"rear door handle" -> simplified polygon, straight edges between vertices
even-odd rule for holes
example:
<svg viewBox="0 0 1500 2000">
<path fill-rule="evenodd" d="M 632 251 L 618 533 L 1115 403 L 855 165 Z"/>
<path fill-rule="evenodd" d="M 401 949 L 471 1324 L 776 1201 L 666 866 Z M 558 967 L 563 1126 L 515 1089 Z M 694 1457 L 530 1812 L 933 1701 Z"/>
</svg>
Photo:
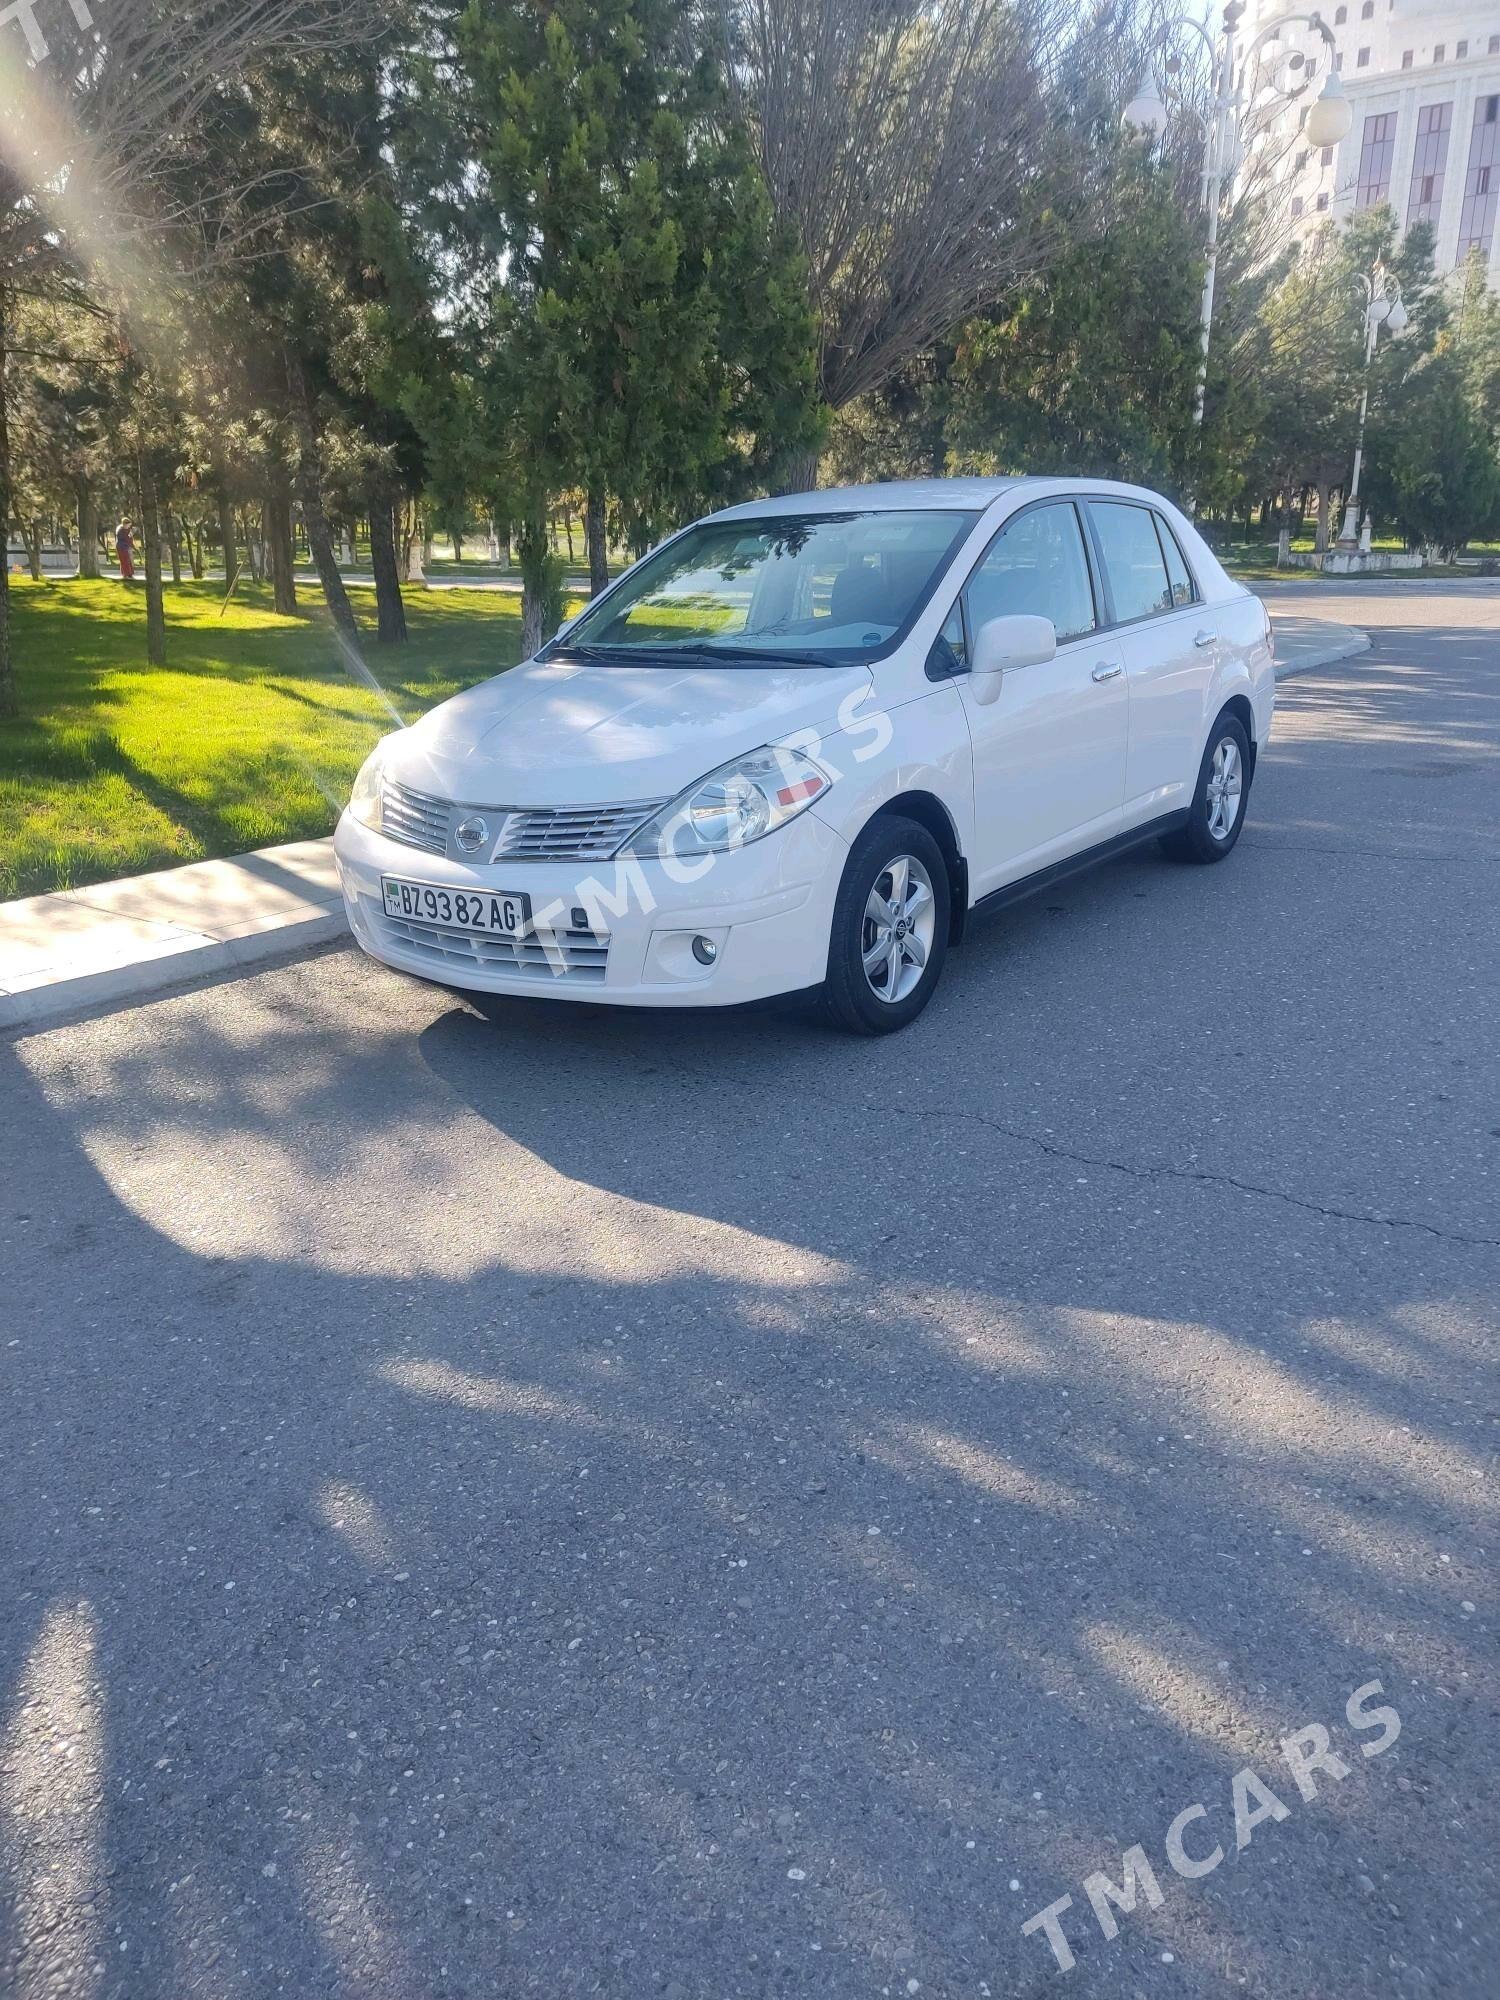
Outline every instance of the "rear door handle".
<svg viewBox="0 0 1500 2000">
<path fill-rule="evenodd" d="M 1215 636 L 1211 631 L 1201 630 L 1195 635 L 1194 642 L 1196 648 L 1205 648 L 1213 644 Z"/>
<path fill-rule="evenodd" d="M 1097 683 L 1104 683 L 1122 675 L 1124 671 L 1122 664 L 1105 661 L 1101 661 L 1092 669 L 1092 680 Z"/>
</svg>

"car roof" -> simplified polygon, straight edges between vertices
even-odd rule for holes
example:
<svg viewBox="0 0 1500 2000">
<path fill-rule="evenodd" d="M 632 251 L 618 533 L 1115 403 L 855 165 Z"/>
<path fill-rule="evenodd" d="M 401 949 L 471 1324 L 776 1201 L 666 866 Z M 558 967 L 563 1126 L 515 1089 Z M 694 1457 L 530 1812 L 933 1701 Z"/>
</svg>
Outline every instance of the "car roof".
<svg viewBox="0 0 1500 2000">
<path fill-rule="evenodd" d="M 931 479 L 885 482 L 774 495 L 726 508 L 711 518 L 743 518 L 791 512 L 822 513 L 873 511 L 960 509 L 966 510 L 985 509 L 1020 480 L 1004 478 Z"/>
<path fill-rule="evenodd" d="M 929 511 L 944 510 L 982 511 L 1017 488 L 1121 496 L 1161 504 L 1163 497 L 1149 490 L 1121 482 L 1064 475 L 1031 475 L 989 478 L 937 478 L 829 488 L 777 495 L 742 503 L 709 517 L 715 519 L 745 519 L 790 513 L 821 514 L 868 511 Z"/>
</svg>

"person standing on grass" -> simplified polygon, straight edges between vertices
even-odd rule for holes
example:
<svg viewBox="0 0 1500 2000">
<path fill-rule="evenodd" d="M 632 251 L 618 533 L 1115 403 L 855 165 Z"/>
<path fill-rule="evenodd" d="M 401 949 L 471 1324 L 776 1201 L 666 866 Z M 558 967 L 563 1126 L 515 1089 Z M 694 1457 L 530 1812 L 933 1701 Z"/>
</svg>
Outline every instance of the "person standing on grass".
<svg viewBox="0 0 1500 2000">
<path fill-rule="evenodd" d="M 115 540 L 120 572 L 122 580 L 132 580 L 135 574 L 134 561 L 134 539 L 130 519 L 126 517 L 121 519 L 116 531 Z"/>
</svg>

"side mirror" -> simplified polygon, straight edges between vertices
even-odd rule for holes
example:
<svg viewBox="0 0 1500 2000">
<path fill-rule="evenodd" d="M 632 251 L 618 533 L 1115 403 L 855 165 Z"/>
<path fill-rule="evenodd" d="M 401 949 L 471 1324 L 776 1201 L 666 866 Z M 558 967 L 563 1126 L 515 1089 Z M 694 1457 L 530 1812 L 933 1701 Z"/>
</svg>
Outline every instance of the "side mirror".
<svg viewBox="0 0 1500 2000">
<path fill-rule="evenodd" d="M 971 667 L 971 692 L 975 700 L 986 705 L 999 697 L 1004 671 L 1050 662 L 1056 655 L 1057 644 L 1055 628 L 1049 618 L 1028 614 L 1014 614 L 990 619 L 980 626 L 975 637 Z"/>
</svg>

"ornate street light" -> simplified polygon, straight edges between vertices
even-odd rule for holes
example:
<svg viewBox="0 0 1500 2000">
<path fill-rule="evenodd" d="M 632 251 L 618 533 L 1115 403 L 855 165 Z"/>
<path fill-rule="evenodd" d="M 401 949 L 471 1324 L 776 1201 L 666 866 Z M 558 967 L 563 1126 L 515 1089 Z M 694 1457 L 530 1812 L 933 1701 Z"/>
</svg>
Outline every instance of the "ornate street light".
<svg viewBox="0 0 1500 2000">
<path fill-rule="evenodd" d="M 1202 118 L 1204 154 L 1199 196 L 1207 221 L 1206 260 L 1200 315 L 1200 355 L 1195 387 L 1194 424 L 1202 425 L 1215 289 L 1220 214 L 1226 193 L 1230 196 L 1245 151 L 1241 136 L 1247 108 L 1266 80 L 1260 69 L 1260 52 L 1290 24 L 1311 27 L 1332 51 L 1336 38 L 1317 12 L 1287 12 L 1264 25 L 1240 56 L 1235 46 L 1245 0 L 1230 0 L 1224 11 L 1222 34 L 1217 44 L 1199 21 L 1185 15 L 1163 23 L 1163 34 L 1186 27 L 1199 37 L 1210 55 L 1214 95 L 1207 115 Z M 1352 128 L 1353 113 L 1330 61 L 1319 94 L 1309 108 L 1304 130 L 1310 145 L 1319 148 L 1340 144 Z M 1155 138 L 1165 131 L 1170 119 L 1163 98 L 1148 74 L 1138 86 L 1122 116 L 1123 125 Z M 1270 85 L 1282 105 L 1293 102 L 1312 88 L 1312 72 L 1292 88 L 1273 75 Z M 1291 66 L 1302 67 L 1302 58 L 1293 55 Z"/>
<path fill-rule="evenodd" d="M 1369 395 L 1369 373 L 1382 328 L 1396 338 L 1410 325 L 1410 317 L 1402 300 L 1399 282 L 1379 263 L 1367 274 L 1358 274 L 1356 281 L 1363 293 L 1365 350 L 1353 467 L 1343 525 L 1336 547 L 1349 552 L 1360 547 L 1359 492 Z"/>
</svg>

